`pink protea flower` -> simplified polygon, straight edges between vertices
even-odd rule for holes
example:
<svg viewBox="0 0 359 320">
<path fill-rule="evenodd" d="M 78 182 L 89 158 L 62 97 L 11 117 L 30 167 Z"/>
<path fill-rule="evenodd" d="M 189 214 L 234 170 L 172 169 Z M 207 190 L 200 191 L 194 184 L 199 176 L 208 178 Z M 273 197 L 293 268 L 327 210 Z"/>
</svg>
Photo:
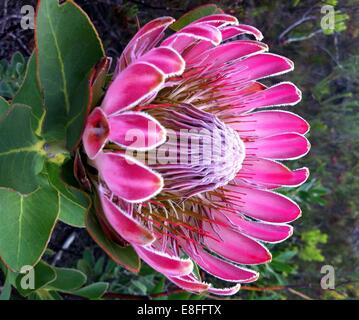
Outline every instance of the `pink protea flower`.
<svg viewBox="0 0 359 320">
<path fill-rule="evenodd" d="M 294 84 L 285 81 L 268 88 L 257 80 L 293 71 L 293 63 L 287 58 L 265 52 L 269 49 L 261 40 L 263 35 L 256 28 L 238 23 L 235 17 L 224 14 L 216 14 L 199 19 L 163 40 L 164 32 L 175 20 L 169 17 L 156 19 L 144 26 L 129 43 L 119 60 L 116 72 L 100 107 L 94 109 L 88 118 L 83 137 L 84 149 L 98 171 L 99 179 L 96 185 L 103 211 L 102 223 L 119 242 L 129 242 L 143 260 L 178 286 L 192 292 L 208 291 L 215 294 L 228 295 L 236 293 L 240 284 L 256 281 L 258 273 L 239 265 L 255 265 L 269 262 L 272 256 L 261 242 L 276 243 L 287 239 L 292 233 L 292 227 L 287 224 L 300 216 L 301 210 L 294 202 L 273 190 L 282 186 L 293 187 L 304 183 L 308 176 L 307 168 L 291 170 L 276 160 L 298 159 L 309 151 L 310 145 L 304 136 L 309 130 L 309 123 L 293 113 L 277 110 L 253 111 L 275 106 L 293 105 L 301 101 L 301 93 Z M 194 263 L 213 276 L 234 283 L 233 287 L 218 289 L 198 279 L 193 271 Z M 244 34 L 254 36 L 256 40 L 234 40 Z M 188 142 L 196 143 L 188 148 Z M 191 160 L 183 159 L 190 155 Z"/>
</svg>

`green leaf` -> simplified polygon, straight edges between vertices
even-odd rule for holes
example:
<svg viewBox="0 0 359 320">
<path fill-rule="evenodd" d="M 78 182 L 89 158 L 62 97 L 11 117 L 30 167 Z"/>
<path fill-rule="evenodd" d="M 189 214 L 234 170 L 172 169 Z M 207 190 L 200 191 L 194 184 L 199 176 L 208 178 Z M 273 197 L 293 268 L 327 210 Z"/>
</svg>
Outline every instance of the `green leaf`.
<svg viewBox="0 0 359 320">
<path fill-rule="evenodd" d="M 13 103 L 21 104 L 25 104 L 31 107 L 33 114 L 37 121 L 36 124 L 36 129 L 39 124 L 43 115 L 44 111 L 43 99 L 40 90 L 37 75 L 37 70 L 36 55 L 33 53 L 29 59 L 26 72 L 25 77 L 21 86 L 19 90 L 13 99 Z"/>
<path fill-rule="evenodd" d="M 166 279 L 165 277 L 161 277 L 157 282 L 155 286 L 151 292 L 151 294 L 154 294 L 162 292 L 165 290 Z"/>
<path fill-rule="evenodd" d="M 75 291 L 73 291 L 70 293 L 89 299 L 100 299 L 106 292 L 109 286 L 109 284 L 104 282 L 97 282 L 99 283 L 94 283 L 92 284 Z"/>
<path fill-rule="evenodd" d="M 91 210 L 88 214 L 86 218 L 86 226 L 87 230 L 91 236 L 96 242 L 109 256 L 113 260 L 118 264 L 128 269 L 133 272 L 138 272 L 140 269 L 140 262 L 139 258 L 135 252 L 130 246 L 126 247 L 122 247 L 107 238 L 100 225 L 95 214 Z"/>
<path fill-rule="evenodd" d="M 91 70 L 94 66 L 104 55 L 104 49 L 94 27 L 85 13 L 72 1 L 67 1 L 60 6 L 57 0 L 39 1 L 36 23 L 36 42 L 40 84 L 43 91 L 46 110 L 46 115 L 43 127 L 43 133 L 48 140 L 66 141 L 67 148 L 72 149 L 80 138 L 88 108 L 91 104 L 89 92 L 90 88 L 89 82 Z"/>
<path fill-rule="evenodd" d="M 7 276 L 5 282 L 5 283 L 0 294 L 0 301 L 2 301 L 9 300 L 11 296 L 11 291 L 12 287 L 11 285 L 10 276 Z"/>
<path fill-rule="evenodd" d="M 71 226 L 77 227 L 80 228 L 84 228 L 85 226 L 85 216 L 87 208 L 82 207 L 82 205 L 69 199 L 65 197 L 61 196 L 61 202 L 59 220 Z M 86 199 L 80 191 L 75 192 L 74 193 L 79 200 L 81 198 Z"/>
<path fill-rule="evenodd" d="M 37 175 L 42 169 L 45 153 L 42 148 L 43 144 L 35 135 L 32 128 L 32 116 L 30 107 L 23 105 L 13 105 L 4 117 L 0 118 L 0 186 L 14 189 L 22 193 L 30 193 L 36 190 L 39 185 Z"/>
<path fill-rule="evenodd" d="M 55 280 L 53 282 L 49 283 L 46 289 L 52 290 L 56 290 L 66 292 L 71 292 L 71 291 L 79 289 L 81 287 L 85 284 L 87 280 L 87 276 L 79 270 L 66 268 L 54 268 L 57 276 Z"/>
<path fill-rule="evenodd" d="M 49 296 L 49 300 L 63 300 L 62 296 L 57 292 L 55 291 L 48 291 Z"/>
<path fill-rule="evenodd" d="M 57 292 L 55 291 L 49 291 L 44 289 L 40 289 L 35 292 L 31 293 L 27 298 L 29 299 L 27 300 L 42 300 L 46 301 L 53 300 L 63 300 L 62 296 Z"/>
<path fill-rule="evenodd" d="M 49 179 L 50 184 L 52 185 L 54 189 L 58 191 L 60 198 L 60 212 L 59 219 L 67 224 L 77 227 L 85 227 L 85 216 L 89 209 L 91 205 L 91 201 L 87 194 L 73 187 L 68 185 L 62 180 L 61 175 L 61 168 L 57 164 L 51 163 L 46 163 L 46 169 Z"/>
<path fill-rule="evenodd" d="M 221 12 L 221 9 L 219 8 L 214 4 L 208 4 L 196 8 L 190 11 L 182 16 L 174 23 L 169 27 L 174 31 L 178 31 L 194 21 L 206 16 L 214 14 Z"/>
<path fill-rule="evenodd" d="M 15 69 L 17 65 L 24 65 L 26 62 L 24 57 L 21 53 L 17 51 L 17 52 L 14 53 L 11 59 L 11 65 L 13 69 Z"/>
<path fill-rule="evenodd" d="M 82 259 L 77 262 L 77 269 L 84 273 L 84 274 L 88 275 L 92 275 L 93 273 L 93 269 L 90 263 L 87 261 L 83 259 Z"/>
<path fill-rule="evenodd" d="M 274 256 L 273 259 L 274 260 L 282 262 L 286 262 L 287 263 L 298 254 L 298 251 L 293 249 L 294 250 L 288 250 L 281 252 L 277 255 Z"/>
<path fill-rule="evenodd" d="M 57 193 L 48 186 L 44 185 L 28 195 L 24 195 L 4 188 L 0 188 L 0 257 L 11 270 L 18 271 L 25 265 L 33 266 L 38 262 L 45 250 L 58 216 L 59 212 L 59 201 Z"/>
<path fill-rule="evenodd" d="M 26 62 L 24 57 L 18 52 L 13 54 L 10 64 L 4 59 L 0 61 L 0 96 L 7 98 L 12 99 L 19 88 L 21 83 L 24 76 L 24 72 L 26 68 Z"/>
<path fill-rule="evenodd" d="M 191 296 L 191 293 L 187 292 L 183 292 L 181 293 L 175 293 L 168 296 L 167 297 L 168 300 L 189 300 Z"/>
<path fill-rule="evenodd" d="M 338 4 L 338 0 L 324 0 L 320 2 L 324 2 L 322 3 L 333 6 L 336 6 Z"/>
<path fill-rule="evenodd" d="M 0 96 L 0 122 L 3 115 L 4 116 L 9 109 L 10 109 L 10 105 L 8 103 L 4 98 Z"/>
<path fill-rule="evenodd" d="M 15 92 L 11 85 L 7 82 L 0 82 L 0 95 L 1 95 L 7 98 L 12 98 Z"/>
<path fill-rule="evenodd" d="M 187 299 L 190 300 L 205 300 L 207 298 L 205 293 L 200 293 L 202 294 L 191 294 L 189 298 Z"/>
<path fill-rule="evenodd" d="M 131 283 L 136 289 L 138 289 L 141 295 L 146 295 L 147 293 L 147 287 L 142 281 L 136 280 L 132 280 Z"/>
<path fill-rule="evenodd" d="M 272 261 L 271 263 L 271 267 L 277 272 L 284 272 L 289 274 L 293 271 L 293 267 L 289 264 L 284 262 L 278 261 Z"/>
<path fill-rule="evenodd" d="M 44 289 L 40 289 L 35 292 L 31 293 L 28 297 L 28 300 L 40 300 L 44 301 L 55 300 L 62 300 L 62 298 L 57 292 L 53 291 L 49 291 Z"/>
<path fill-rule="evenodd" d="M 104 265 L 105 261 L 105 256 L 100 257 L 98 260 L 97 260 L 95 264 L 94 269 L 95 274 L 102 274 L 103 272 Z"/>
<path fill-rule="evenodd" d="M 34 292 L 39 290 L 43 288 L 47 285 L 55 280 L 57 275 L 53 267 L 42 261 L 41 261 L 33 268 L 34 274 L 34 288 L 32 289 L 23 288 L 22 285 L 22 281 L 27 275 L 27 273 L 21 274 L 18 275 L 15 282 L 16 288 L 20 294 L 24 295 L 22 296 L 27 296 Z"/>
</svg>

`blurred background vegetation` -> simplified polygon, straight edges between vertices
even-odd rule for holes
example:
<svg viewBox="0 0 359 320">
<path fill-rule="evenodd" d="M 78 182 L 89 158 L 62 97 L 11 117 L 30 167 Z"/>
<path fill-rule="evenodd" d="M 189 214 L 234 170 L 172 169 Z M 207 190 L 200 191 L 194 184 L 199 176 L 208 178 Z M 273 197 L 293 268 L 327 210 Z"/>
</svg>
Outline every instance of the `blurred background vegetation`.
<svg viewBox="0 0 359 320">
<path fill-rule="evenodd" d="M 290 109 L 309 121 L 312 127 L 309 137 L 313 148 L 307 157 L 289 165 L 294 168 L 303 165 L 310 167 L 311 176 L 308 182 L 295 190 L 280 190 L 302 205 L 303 217 L 294 222 L 295 232 L 291 239 L 283 243 L 272 246 L 273 262 L 256 268 L 262 273 L 260 279 L 255 283 L 244 287 L 233 299 L 357 299 L 359 295 L 359 102 L 359 0 L 335 1 L 290 0 L 286 1 L 223 0 L 215 2 L 226 12 L 235 15 L 242 22 L 256 26 L 262 31 L 271 51 L 288 57 L 296 63 L 295 71 L 283 77 L 277 77 L 275 81 L 285 80 L 294 81 L 303 92 L 303 102 Z M 133 298 L 138 295 L 143 298 L 170 299 L 201 299 L 206 298 L 178 291 L 166 282 L 163 277 L 144 265 L 139 275 L 134 275 L 117 266 L 106 257 L 89 238 L 84 230 L 77 230 L 60 224 L 53 236 L 47 255 L 47 260 L 58 266 L 75 267 L 88 275 L 88 282 L 104 281 L 110 283 L 108 298 Z M 170 15 L 176 17 L 197 6 L 208 3 L 202 0 L 141 0 L 76 0 L 95 22 L 109 55 L 116 58 L 139 27 L 157 16 Z M 34 5 L 34 0 L 24 1 L 2 1 L 0 7 L 0 95 L 12 99 L 23 79 L 27 59 L 33 48 L 33 31 L 20 29 L 20 8 L 27 4 Z M 320 285 L 323 265 L 332 265 L 335 271 L 335 290 L 323 290 Z M 335 30 L 329 30 L 321 28 L 321 20 L 324 16 L 320 9 L 327 4 L 335 7 Z M 73 240 L 68 247 L 66 243 L 69 239 Z"/>
</svg>

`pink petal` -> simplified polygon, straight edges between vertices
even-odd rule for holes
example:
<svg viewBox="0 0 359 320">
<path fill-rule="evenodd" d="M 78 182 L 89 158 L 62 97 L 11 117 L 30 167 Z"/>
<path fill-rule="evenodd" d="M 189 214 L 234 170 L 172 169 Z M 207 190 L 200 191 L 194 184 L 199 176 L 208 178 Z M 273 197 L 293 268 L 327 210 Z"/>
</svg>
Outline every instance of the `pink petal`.
<svg viewBox="0 0 359 320">
<path fill-rule="evenodd" d="M 192 273 L 193 269 L 193 264 L 191 260 L 187 259 L 181 259 L 175 256 L 171 256 L 165 253 L 156 250 L 148 246 L 144 247 L 138 246 L 134 246 L 135 250 L 142 259 L 157 271 L 171 277 L 176 277 L 186 275 Z"/>
<path fill-rule="evenodd" d="M 193 279 L 187 276 L 184 276 L 180 277 L 169 277 L 167 278 L 179 287 L 187 291 L 198 293 L 200 293 L 208 290 L 210 286 L 209 284 Z"/>
<path fill-rule="evenodd" d="M 256 40 L 260 41 L 264 38 L 263 37 L 262 33 L 256 28 L 248 25 L 240 24 L 236 26 L 228 26 L 221 29 L 223 42 L 224 41 L 243 34 L 248 34 L 253 35 L 256 39 Z"/>
<path fill-rule="evenodd" d="M 301 101 L 301 91 L 293 84 L 289 82 L 283 82 L 278 84 L 264 90 L 245 97 L 241 98 L 237 100 L 238 110 L 242 113 L 247 112 L 256 108 L 264 108 L 275 106 L 294 105 Z"/>
<path fill-rule="evenodd" d="M 212 251 L 227 259 L 240 264 L 258 264 L 265 263 L 271 260 L 271 255 L 265 247 L 256 241 L 240 233 L 225 227 L 218 227 L 218 232 L 213 230 L 212 227 L 204 225 L 204 229 L 212 236 L 204 238 L 204 244 Z"/>
<path fill-rule="evenodd" d="M 180 33 L 177 33 L 173 35 L 164 40 L 161 44 L 161 46 L 171 47 L 172 48 L 181 54 L 184 53 L 182 52 L 195 44 L 199 41 L 204 41 L 197 38 L 196 38 L 192 35 Z M 209 40 L 204 40 L 207 41 Z"/>
<path fill-rule="evenodd" d="M 206 291 L 217 295 L 228 296 L 237 293 L 240 288 L 240 284 L 238 284 L 232 287 L 228 288 L 214 288 L 209 284 L 202 282 L 198 281 L 195 277 L 191 275 L 186 275 L 188 276 L 174 277 L 169 277 L 167 278 L 179 287 L 185 290 L 196 293 L 202 293 Z"/>
<path fill-rule="evenodd" d="M 198 246 L 195 250 L 191 250 L 189 246 L 186 251 L 193 261 L 197 264 L 204 270 L 210 274 L 216 277 L 226 281 L 235 282 L 240 282 L 247 283 L 252 282 L 258 279 L 258 273 L 244 268 L 239 267 L 223 260 L 219 258 L 209 254 Z"/>
<path fill-rule="evenodd" d="M 222 36 L 220 31 L 215 27 L 209 25 L 203 24 L 199 25 L 197 24 L 193 24 L 184 28 L 178 33 L 182 34 L 181 33 L 192 35 L 195 39 L 196 38 L 200 40 L 206 40 L 210 41 L 213 45 L 218 45 L 220 44 L 222 40 Z"/>
<path fill-rule="evenodd" d="M 245 83 L 237 84 L 235 83 L 231 84 L 230 82 L 226 83 L 222 83 L 223 86 L 218 94 L 219 94 L 220 98 L 218 98 L 216 102 L 220 108 L 222 105 L 225 109 L 219 113 L 224 114 L 230 116 L 227 122 L 230 123 L 230 121 L 237 122 L 233 119 L 237 119 L 239 116 L 237 111 L 241 108 L 233 106 L 235 102 L 240 102 L 243 97 L 248 96 L 257 92 L 260 92 L 267 89 L 265 85 L 259 82 L 255 81 L 251 81 Z M 234 107 L 228 108 L 229 105 Z"/>
<path fill-rule="evenodd" d="M 164 32 L 175 20 L 171 17 L 162 17 L 151 21 L 141 28 L 128 44 L 124 50 L 119 60 L 118 65 L 118 71 L 122 71 L 129 65 L 155 46 L 162 37 Z"/>
<path fill-rule="evenodd" d="M 222 41 L 225 41 L 233 38 L 247 33 L 243 30 L 239 28 L 236 26 L 228 26 L 221 29 L 222 37 Z"/>
<path fill-rule="evenodd" d="M 261 137 L 284 133 L 293 132 L 305 135 L 309 130 L 309 124 L 304 119 L 293 113 L 286 111 L 274 110 L 276 111 L 261 111 L 238 117 L 236 122 L 229 125 L 236 130 L 241 136 L 252 136 Z"/>
<path fill-rule="evenodd" d="M 263 241 L 271 243 L 275 243 L 280 242 L 285 240 L 291 236 L 293 232 L 293 228 L 288 225 L 280 225 L 264 223 L 260 222 L 256 222 L 248 220 L 238 214 L 230 214 L 226 213 L 227 218 L 242 232 L 253 238 Z"/>
<path fill-rule="evenodd" d="M 257 139 L 245 143 L 247 156 L 248 155 L 270 159 L 285 160 L 291 160 L 299 158 L 303 156 L 309 152 L 310 148 L 310 144 L 308 140 L 302 135 L 295 133 L 285 133 Z"/>
<path fill-rule="evenodd" d="M 87 117 L 86 124 L 82 138 L 84 148 L 86 153 L 90 159 L 94 159 L 102 149 L 106 143 L 110 131 L 108 122 L 106 116 L 100 108 L 95 108 L 91 114 Z"/>
<path fill-rule="evenodd" d="M 239 97 L 244 96 L 250 95 L 256 93 L 256 92 L 260 92 L 267 89 L 267 88 L 264 84 L 257 81 L 252 81 L 247 83 L 243 86 L 240 86 L 240 88 L 234 92 L 232 90 L 237 87 L 236 86 L 235 84 L 232 89 L 230 86 L 229 90 L 233 92 L 234 95 Z M 229 110 L 230 114 L 233 115 L 233 110 Z"/>
<path fill-rule="evenodd" d="M 203 104 L 203 107 L 206 108 L 206 106 L 213 108 L 213 111 L 229 125 L 237 123 L 240 115 L 239 108 L 235 106 L 242 96 L 248 95 L 265 90 L 266 86 L 260 83 L 261 82 L 252 81 L 245 83 L 238 84 L 232 83 L 223 83 L 223 81 L 218 81 L 218 84 L 216 83 L 214 84 L 215 88 L 218 85 L 218 90 L 208 91 L 204 97 L 211 100 L 207 104 Z M 187 76 L 187 73 L 184 75 Z"/>
<path fill-rule="evenodd" d="M 121 146 L 134 149 L 142 150 L 154 148 L 158 146 L 166 141 L 166 130 L 156 119 L 144 113 L 136 112 L 125 112 L 118 115 L 110 117 L 108 120 L 111 129 L 110 132 L 109 140 Z"/>
<path fill-rule="evenodd" d="M 261 184 L 275 185 L 280 186 L 296 186 L 300 185 L 306 181 L 309 175 L 309 172 L 307 168 L 303 168 L 292 171 L 282 164 L 277 162 L 265 159 L 257 158 L 249 158 L 247 157 L 243 164 L 243 165 L 237 176 L 238 177 L 250 182 Z"/>
<path fill-rule="evenodd" d="M 238 92 L 236 92 L 236 95 L 241 96 L 246 96 L 252 94 L 261 92 L 267 89 L 267 87 L 263 84 L 259 82 L 255 81 L 251 81 L 253 82 L 246 83 L 246 85 L 245 86 L 241 86 Z"/>
<path fill-rule="evenodd" d="M 163 17 L 157 18 L 149 22 L 140 29 L 133 38 L 134 39 L 135 39 L 148 35 L 148 33 L 153 32 L 154 30 L 163 32 L 167 27 L 175 21 L 175 19 L 171 17 L 167 16 L 168 17 Z"/>
<path fill-rule="evenodd" d="M 163 189 L 163 180 L 160 175 L 146 167 L 141 163 L 123 154 L 110 152 L 100 153 L 95 160 L 95 163 L 101 178 L 113 193 L 123 199 L 130 202 L 142 202 L 151 198 L 158 194 Z"/>
<path fill-rule="evenodd" d="M 269 53 L 261 53 L 248 57 L 243 60 L 238 62 L 235 66 L 235 68 L 227 80 L 229 83 L 233 82 L 237 83 L 241 83 L 268 77 L 282 74 L 290 71 L 294 69 L 294 65 L 293 62 L 286 58 L 281 56 Z"/>
<path fill-rule="evenodd" d="M 255 41 L 247 40 L 240 40 L 224 44 L 207 51 L 205 53 L 191 61 L 188 61 L 188 63 L 193 64 L 198 64 L 202 66 L 211 65 L 212 69 L 213 68 L 243 57 L 247 55 L 252 54 L 258 52 L 263 52 L 268 50 L 268 46 L 266 44 Z"/>
<path fill-rule="evenodd" d="M 102 107 L 107 115 L 115 114 L 128 109 L 140 103 L 147 98 L 160 89 L 164 83 L 165 79 L 165 76 L 162 71 L 153 65 L 142 62 L 137 62 L 132 64 L 122 72 L 118 74 L 109 87 L 103 102 Z"/>
<path fill-rule="evenodd" d="M 259 189 L 273 190 L 282 187 L 282 186 L 277 185 L 273 185 L 264 183 L 260 183 L 246 180 L 236 178 L 235 180 L 238 185 L 242 185 L 246 187 L 249 187 Z"/>
<path fill-rule="evenodd" d="M 227 185 L 225 188 L 226 192 L 225 193 L 227 198 L 231 201 L 233 205 L 237 207 L 240 212 L 248 216 L 261 220 L 274 223 L 285 223 L 290 222 L 296 219 L 301 215 L 301 211 L 298 205 L 288 198 L 275 192 L 233 185 Z"/>
<path fill-rule="evenodd" d="M 181 53 L 187 48 L 195 44 L 199 41 L 208 41 L 214 45 L 218 45 L 222 39 L 220 31 L 216 28 L 209 25 L 191 25 L 187 27 L 178 32 L 164 40 L 161 44 L 161 46 L 167 46 L 171 47 L 180 53 Z"/>
<path fill-rule="evenodd" d="M 224 296 L 230 296 L 236 294 L 240 289 L 240 284 L 238 284 L 232 287 L 226 288 L 212 288 L 214 287 L 209 288 L 208 292 L 214 294 Z"/>
<path fill-rule="evenodd" d="M 210 41 L 205 40 L 202 40 L 198 41 L 189 48 L 183 52 L 182 51 L 182 56 L 186 62 L 187 67 L 194 59 L 195 59 L 206 51 L 215 47 Z"/>
<path fill-rule="evenodd" d="M 151 50 L 143 56 L 142 55 L 141 61 L 144 61 L 154 65 L 162 71 L 168 77 L 182 74 L 185 68 L 185 62 L 179 53 L 175 50 L 170 47 L 159 47 Z"/>
<path fill-rule="evenodd" d="M 152 243 L 155 239 L 151 232 L 142 225 L 131 216 L 118 206 L 117 206 L 105 196 L 103 192 L 100 191 L 99 195 L 101 200 L 103 211 L 105 215 L 106 219 L 114 230 L 123 238 L 127 241 L 134 244 L 139 245 L 147 245 Z"/>
<path fill-rule="evenodd" d="M 237 25 L 238 21 L 236 17 L 230 15 L 224 14 L 216 14 L 212 15 L 206 16 L 197 20 L 190 25 L 204 23 L 212 25 L 216 27 L 222 27 L 228 25 Z"/>
</svg>

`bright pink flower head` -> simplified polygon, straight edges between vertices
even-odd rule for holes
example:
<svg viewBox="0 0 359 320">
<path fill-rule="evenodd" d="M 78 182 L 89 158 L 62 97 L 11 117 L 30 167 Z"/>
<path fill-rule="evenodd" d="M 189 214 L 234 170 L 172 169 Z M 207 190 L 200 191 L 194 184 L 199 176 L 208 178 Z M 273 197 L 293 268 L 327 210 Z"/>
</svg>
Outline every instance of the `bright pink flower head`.
<svg viewBox="0 0 359 320">
<path fill-rule="evenodd" d="M 269 262 L 272 257 L 262 242 L 275 243 L 287 239 L 292 233 L 292 227 L 287 224 L 300 216 L 301 210 L 294 202 L 273 190 L 282 186 L 291 187 L 304 183 L 308 177 L 308 168 L 291 170 L 277 160 L 298 159 L 309 151 L 310 145 L 304 136 L 309 130 L 308 122 L 291 112 L 276 110 L 260 110 L 275 106 L 293 105 L 301 101 L 301 91 L 293 84 L 287 81 L 268 87 L 257 80 L 293 71 L 293 63 L 287 58 L 266 52 L 268 48 L 261 40 L 263 35 L 256 28 L 238 23 L 235 17 L 224 14 L 217 14 L 199 19 L 163 40 L 164 32 L 175 20 L 169 17 L 153 20 L 142 28 L 129 43 L 119 60 L 116 72 L 100 107 L 94 109 L 88 118 L 83 137 L 84 149 L 99 173 L 98 191 L 106 224 L 115 234 L 129 243 L 143 260 L 178 286 L 192 292 L 208 292 L 221 295 L 229 295 L 238 292 L 239 284 L 256 281 L 258 273 L 239 265 L 254 265 Z M 220 290 L 198 279 L 193 270 L 194 263 L 213 276 L 236 284 Z M 237 40 L 242 35 L 254 36 L 255 40 Z"/>
</svg>

